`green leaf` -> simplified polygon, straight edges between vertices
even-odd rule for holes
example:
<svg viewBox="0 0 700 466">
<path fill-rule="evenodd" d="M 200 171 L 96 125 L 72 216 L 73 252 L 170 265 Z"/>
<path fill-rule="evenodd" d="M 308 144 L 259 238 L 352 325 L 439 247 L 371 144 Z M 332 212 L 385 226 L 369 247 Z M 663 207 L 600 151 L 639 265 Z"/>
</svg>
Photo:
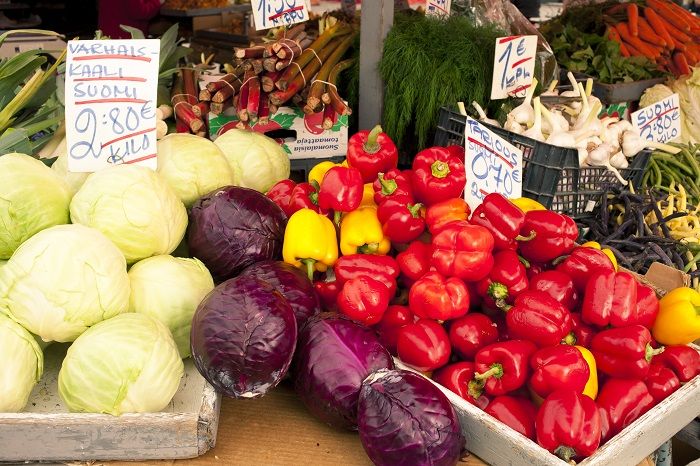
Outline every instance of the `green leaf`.
<svg viewBox="0 0 700 466">
<path fill-rule="evenodd" d="M 162 69 L 164 63 L 168 60 L 170 56 L 175 50 L 177 46 L 178 23 L 174 23 L 161 37 L 160 57 L 159 62 L 159 68 Z"/>
<path fill-rule="evenodd" d="M 119 25 L 122 30 L 131 34 L 131 39 L 145 39 L 145 37 L 142 30 L 130 26 L 124 25 Z"/>
<path fill-rule="evenodd" d="M 297 118 L 296 115 L 285 113 L 277 113 L 271 117 L 273 121 L 277 122 L 283 129 L 289 129 L 292 125 L 295 119 Z"/>
</svg>

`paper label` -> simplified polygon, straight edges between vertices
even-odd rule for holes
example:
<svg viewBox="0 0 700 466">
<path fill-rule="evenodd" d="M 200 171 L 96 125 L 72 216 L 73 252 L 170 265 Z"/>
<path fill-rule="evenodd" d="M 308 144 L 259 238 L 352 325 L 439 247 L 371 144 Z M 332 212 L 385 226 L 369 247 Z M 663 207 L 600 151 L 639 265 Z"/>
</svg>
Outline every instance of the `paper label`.
<svg viewBox="0 0 700 466">
<path fill-rule="evenodd" d="M 429 16 L 449 16 L 451 9 L 451 0 L 426 0 L 425 9 L 425 14 Z"/>
<path fill-rule="evenodd" d="M 523 97 L 533 81 L 535 58 L 537 47 L 537 36 L 533 35 L 526 36 L 513 36 L 497 38 L 496 43 L 494 63 L 494 71 L 492 81 L 491 99 L 504 99 L 510 96 Z"/>
<path fill-rule="evenodd" d="M 662 143 L 673 141 L 680 137 L 681 133 L 681 117 L 679 105 L 679 94 L 674 94 L 666 98 L 649 106 L 643 108 L 636 112 L 632 113 L 632 123 L 638 130 L 642 139 Z"/>
<path fill-rule="evenodd" d="M 309 19 L 308 8 L 306 0 L 251 0 L 255 26 L 256 30 L 262 30 L 304 22 Z"/>
<path fill-rule="evenodd" d="M 522 196 L 522 151 L 497 135 L 475 120 L 468 117 L 465 127 L 465 164 L 467 184 L 465 188 L 465 199 L 473 211 L 483 200 L 486 195 L 495 192 L 502 194 L 508 198 L 517 198 Z"/>
<path fill-rule="evenodd" d="M 156 122 L 157 88 L 160 42 L 159 38 L 139 40 L 103 40 L 69 41 L 66 61 L 65 102 L 66 135 L 68 150 L 68 167 L 70 172 L 93 172 L 114 164 L 133 163 L 156 169 Z"/>
</svg>

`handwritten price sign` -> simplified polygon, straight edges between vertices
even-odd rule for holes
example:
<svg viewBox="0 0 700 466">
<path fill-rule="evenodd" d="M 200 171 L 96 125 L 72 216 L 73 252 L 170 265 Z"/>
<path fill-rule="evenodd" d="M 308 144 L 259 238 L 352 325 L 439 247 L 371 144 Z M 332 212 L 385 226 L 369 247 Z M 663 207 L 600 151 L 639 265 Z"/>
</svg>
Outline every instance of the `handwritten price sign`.
<svg viewBox="0 0 700 466">
<path fill-rule="evenodd" d="M 451 9 L 451 0 L 426 0 L 425 10 L 427 16 L 449 16 Z"/>
<path fill-rule="evenodd" d="M 638 130 L 642 138 L 646 140 L 664 143 L 677 139 L 681 133 L 681 116 L 679 106 L 679 94 L 673 94 L 663 100 L 644 108 L 632 114 L 632 123 Z"/>
<path fill-rule="evenodd" d="M 492 82 L 491 99 L 504 99 L 510 96 L 522 97 L 533 82 L 533 77 L 537 44 L 537 35 L 513 36 L 498 38 L 496 42 L 493 77 Z"/>
<path fill-rule="evenodd" d="M 482 201 L 487 194 L 497 192 L 509 198 L 522 197 L 522 151 L 495 134 L 475 120 L 468 117 L 465 129 L 465 164 L 467 180 L 467 185 L 465 191 L 465 199 L 473 211 Z"/>
<path fill-rule="evenodd" d="M 94 172 L 113 164 L 136 163 L 156 170 L 156 110 L 160 40 L 124 40 L 68 41 L 65 92 L 66 105 L 65 114 L 67 124 L 68 164 L 70 172 Z"/>
<path fill-rule="evenodd" d="M 306 21 L 309 19 L 306 0 L 252 0 L 254 21 L 256 30 L 263 30 L 275 27 L 286 26 Z"/>
</svg>

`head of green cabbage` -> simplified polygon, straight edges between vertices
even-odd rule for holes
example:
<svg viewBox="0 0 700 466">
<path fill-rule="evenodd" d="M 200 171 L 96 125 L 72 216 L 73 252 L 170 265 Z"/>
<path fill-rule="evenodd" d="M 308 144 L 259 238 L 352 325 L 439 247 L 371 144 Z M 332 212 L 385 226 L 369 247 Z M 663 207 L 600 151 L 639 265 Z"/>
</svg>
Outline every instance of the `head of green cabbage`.
<svg viewBox="0 0 700 466">
<path fill-rule="evenodd" d="M 13 153 L 0 156 L 0 259 L 8 259 L 21 244 L 38 232 L 54 225 L 69 223 L 69 206 L 71 195 L 68 185 L 53 171 L 40 161 L 24 154 Z"/>
<path fill-rule="evenodd" d="M 109 167 L 90 175 L 69 204 L 72 223 L 79 223 L 99 230 L 113 242 L 121 250 L 129 264 L 154 255 L 169 254 L 177 247 L 184 235 L 187 224 L 187 213 L 184 205 L 164 179 L 155 172 L 145 167 L 124 164 Z"/>
<path fill-rule="evenodd" d="M 145 259 L 133 265 L 129 271 L 130 284 L 131 290 L 129 311 L 146 314 L 157 319 L 171 331 L 181 357 L 186 359 L 190 354 L 190 334 L 192 318 L 200 302 L 214 287 L 212 276 L 202 262 L 197 259 L 180 258 L 167 255 L 161 255 Z"/>
<path fill-rule="evenodd" d="M 39 232 L 20 246 L 6 264 L 0 268 L 0 302 L 13 319 L 45 341 L 69 342 L 74 340 L 90 326 L 128 310 L 129 300 L 129 283 L 124 256 L 113 243 L 97 230 L 80 225 L 58 225 Z"/>
<path fill-rule="evenodd" d="M 61 153 L 51 166 L 51 169 L 62 179 L 66 182 L 70 190 L 71 197 L 79 190 L 89 175 L 89 173 L 79 172 L 72 172 L 68 171 L 68 155 L 64 153 Z M 65 140 L 61 143 L 65 145 Z"/>
<path fill-rule="evenodd" d="M 94 325 L 84 333 L 70 346 L 62 363 L 58 379 L 59 394 L 71 412 L 102 413 L 116 415 L 127 413 L 158 412 L 166 407 L 176 392 L 184 371 L 184 367 L 171 334 L 167 328 L 155 319 L 145 314 L 125 313 Z"/>
<path fill-rule="evenodd" d="M 3 356 L 0 360 L 0 412 L 19 412 L 25 407 L 32 389 L 41 378 L 43 371 L 43 353 L 34 338 L 27 330 L 0 311 L 0 352 Z"/>
</svg>

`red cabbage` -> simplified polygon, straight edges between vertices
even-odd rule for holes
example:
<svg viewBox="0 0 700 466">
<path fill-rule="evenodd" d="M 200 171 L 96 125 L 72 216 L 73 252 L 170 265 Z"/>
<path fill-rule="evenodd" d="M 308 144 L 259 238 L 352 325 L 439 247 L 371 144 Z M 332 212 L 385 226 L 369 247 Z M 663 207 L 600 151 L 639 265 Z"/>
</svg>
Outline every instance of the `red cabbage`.
<svg viewBox="0 0 700 466">
<path fill-rule="evenodd" d="M 188 244 L 191 255 L 202 261 L 218 281 L 234 277 L 247 266 L 259 261 L 280 258 L 286 222 L 286 215 L 276 204 L 264 195 L 254 190 L 240 187 L 229 186 L 213 191 L 197 200 L 191 209 L 188 230 Z"/>
<path fill-rule="evenodd" d="M 446 397 L 434 384 L 418 374 L 403 370 L 380 371 L 374 374 L 363 383 L 358 403 L 358 422 L 360 438 L 365 451 L 376 466 L 451 466 L 458 463 L 465 443 L 456 412 Z"/>
<path fill-rule="evenodd" d="M 263 280 L 252 276 L 242 276 L 227 281 L 219 285 L 205 297 L 198 307 L 193 318 L 190 340 L 193 360 L 200 373 L 218 391 L 235 398 L 249 398 L 261 396 L 278 384 L 285 375 L 290 365 L 296 344 L 297 328 L 294 313 L 286 299 Z"/>
</svg>

